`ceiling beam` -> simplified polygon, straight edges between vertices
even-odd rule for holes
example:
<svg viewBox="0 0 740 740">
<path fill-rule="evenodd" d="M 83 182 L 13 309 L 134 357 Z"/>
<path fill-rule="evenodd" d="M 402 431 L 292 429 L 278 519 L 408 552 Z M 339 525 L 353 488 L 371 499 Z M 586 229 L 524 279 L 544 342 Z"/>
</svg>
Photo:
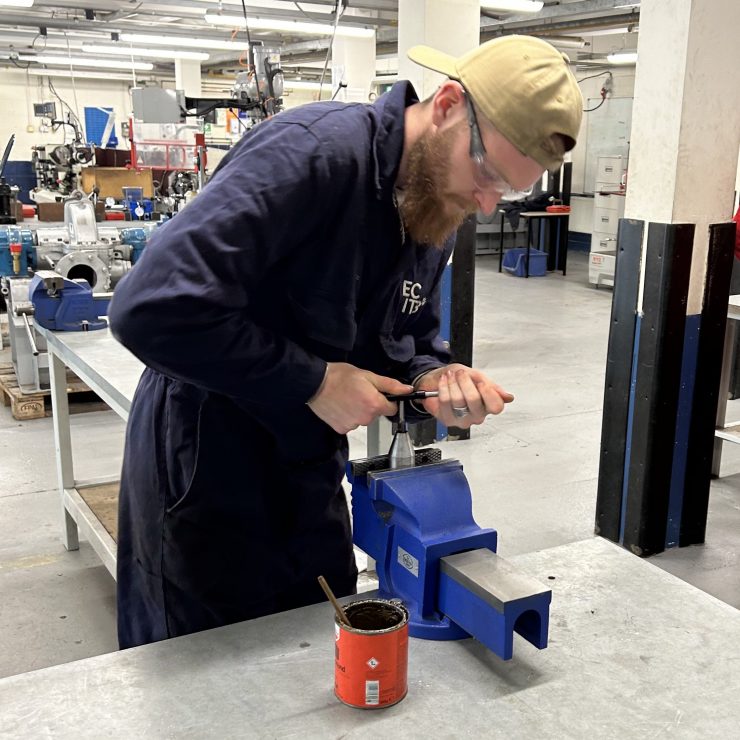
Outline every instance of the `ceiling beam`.
<svg viewBox="0 0 740 740">
<path fill-rule="evenodd" d="M 616 0 L 580 0 L 575 2 L 547 5 L 535 15 L 530 14 L 508 15 L 502 18 L 489 17 L 482 19 L 482 30 L 486 27 L 515 27 L 522 24 L 528 25 L 555 20 L 585 18 L 591 15 L 599 15 L 603 16 L 612 13 L 623 14 L 626 9 L 614 9 L 616 4 L 628 4 L 629 0 L 625 0 L 621 3 Z M 634 9 L 639 15 L 639 7 Z M 492 15 L 492 11 L 487 11 L 487 14 Z"/>
</svg>

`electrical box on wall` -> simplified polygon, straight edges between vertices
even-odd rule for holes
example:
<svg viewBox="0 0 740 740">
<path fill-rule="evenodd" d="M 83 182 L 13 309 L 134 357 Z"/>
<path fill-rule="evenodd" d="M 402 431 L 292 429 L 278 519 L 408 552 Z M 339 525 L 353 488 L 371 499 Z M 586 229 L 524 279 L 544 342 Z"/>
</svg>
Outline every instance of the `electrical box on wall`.
<svg viewBox="0 0 740 740">
<path fill-rule="evenodd" d="M 35 117 L 56 119 L 56 104 L 53 102 L 45 102 L 43 103 L 34 103 L 33 105 Z"/>
</svg>

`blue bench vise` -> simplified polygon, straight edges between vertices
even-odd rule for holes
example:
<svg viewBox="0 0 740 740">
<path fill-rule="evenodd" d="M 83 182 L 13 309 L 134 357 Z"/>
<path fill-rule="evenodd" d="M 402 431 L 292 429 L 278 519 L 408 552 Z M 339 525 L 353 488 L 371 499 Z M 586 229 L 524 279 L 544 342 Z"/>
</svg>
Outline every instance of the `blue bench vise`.
<svg viewBox="0 0 740 740">
<path fill-rule="evenodd" d="M 455 460 L 442 461 L 440 449 L 429 448 L 415 451 L 414 466 L 392 469 L 389 455 L 348 462 L 347 473 L 352 489 L 353 539 L 355 544 L 375 560 L 381 597 L 402 599 L 410 614 L 409 631 L 413 637 L 440 640 L 462 639 L 473 636 L 506 661 L 512 657 L 514 631 L 542 650 L 547 644 L 551 590 L 518 570 L 496 554 L 497 534 L 495 530 L 480 528 L 473 519 L 471 492 L 461 464 Z"/>
<path fill-rule="evenodd" d="M 70 280 L 52 271 L 36 271 L 29 287 L 29 298 L 33 307 L 33 319 L 38 325 L 53 331 L 86 331 L 107 328 L 107 320 L 99 317 L 106 315 L 112 294 L 98 294 L 94 296 L 92 289 L 87 281 L 82 279 Z"/>
</svg>

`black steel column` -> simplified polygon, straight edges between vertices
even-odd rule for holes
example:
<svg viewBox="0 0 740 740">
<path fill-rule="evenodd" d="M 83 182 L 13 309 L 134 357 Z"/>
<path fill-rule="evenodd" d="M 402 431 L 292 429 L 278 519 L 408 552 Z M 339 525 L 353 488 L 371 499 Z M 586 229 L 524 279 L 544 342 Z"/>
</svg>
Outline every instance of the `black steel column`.
<svg viewBox="0 0 740 740">
<path fill-rule="evenodd" d="M 697 353 L 697 363 L 691 413 L 679 542 L 679 546 L 703 543 L 705 538 L 716 418 L 731 276 L 734 259 L 735 223 L 711 225 L 708 252 L 707 269 Z"/>
<path fill-rule="evenodd" d="M 563 163 L 562 171 L 561 198 L 563 205 L 571 205 L 572 173 L 572 162 Z"/>
<path fill-rule="evenodd" d="M 622 538 L 622 544 L 641 557 L 665 550 L 665 544 L 678 400 L 681 378 L 682 357 L 694 230 L 694 224 L 654 224 L 649 224 L 642 312 L 637 360 L 629 467 Z"/>
<path fill-rule="evenodd" d="M 622 219 L 619 225 L 614 286 L 608 347 L 602 422 L 602 432 L 596 513 L 595 532 L 614 542 L 619 542 L 627 433 L 627 428 L 635 328 L 644 222 Z"/>
<path fill-rule="evenodd" d="M 476 218 L 471 215 L 462 225 L 458 231 L 453 255 L 452 266 L 451 337 L 450 342 L 453 361 L 472 367 L 473 359 L 473 333 L 474 311 Z M 470 436 L 470 431 L 450 427 L 448 432 L 451 437 L 467 440 Z"/>
<path fill-rule="evenodd" d="M 476 231 L 476 216 L 471 216 L 460 227 L 457 233 L 452 262 L 450 337 L 451 361 L 472 366 L 473 341 L 474 298 Z M 437 420 L 433 418 L 416 424 L 411 427 L 412 442 L 417 446 L 431 444 L 437 437 Z M 447 429 L 449 437 L 457 439 L 469 439 L 470 431 L 451 427 Z"/>
</svg>

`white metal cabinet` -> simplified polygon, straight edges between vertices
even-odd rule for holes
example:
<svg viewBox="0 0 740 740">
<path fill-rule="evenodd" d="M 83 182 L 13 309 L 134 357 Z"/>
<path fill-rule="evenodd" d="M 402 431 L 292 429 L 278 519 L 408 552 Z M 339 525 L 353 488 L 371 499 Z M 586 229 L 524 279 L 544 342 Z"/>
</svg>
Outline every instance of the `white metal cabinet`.
<svg viewBox="0 0 740 740">
<path fill-rule="evenodd" d="M 598 158 L 596 191 L 594 197 L 593 226 L 589 264 L 589 282 L 597 286 L 604 285 L 613 286 L 615 268 L 617 236 L 619 219 L 624 216 L 625 193 L 622 186 L 624 169 L 622 156 L 606 156 Z"/>
</svg>

